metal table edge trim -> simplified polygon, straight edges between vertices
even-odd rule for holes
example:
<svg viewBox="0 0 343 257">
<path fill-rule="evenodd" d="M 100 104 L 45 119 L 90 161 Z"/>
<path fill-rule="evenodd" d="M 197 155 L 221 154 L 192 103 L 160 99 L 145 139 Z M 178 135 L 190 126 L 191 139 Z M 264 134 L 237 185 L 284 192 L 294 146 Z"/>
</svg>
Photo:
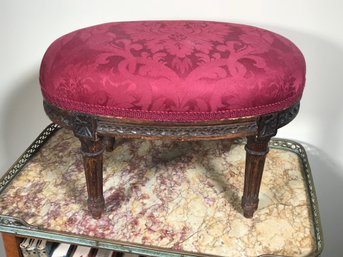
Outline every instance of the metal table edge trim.
<svg viewBox="0 0 343 257">
<path fill-rule="evenodd" d="M 145 246 L 105 240 L 98 241 L 90 237 L 80 236 L 46 230 L 42 231 L 39 227 L 32 226 L 24 221 L 14 217 L 0 215 L 0 232 L 4 232 L 22 236 L 42 238 L 49 240 L 71 243 L 93 247 L 97 247 L 112 250 L 161 257 L 176 257 L 209 256 L 211 255 L 198 254 L 187 252 L 183 252 L 168 250 L 162 248 Z M 307 257 L 318 256 L 322 253 L 324 245 L 323 240 L 323 235 L 318 204 L 312 175 L 306 152 L 302 145 L 292 140 L 277 138 L 273 138 L 268 145 L 273 149 L 287 150 L 298 155 L 303 165 L 306 184 L 310 201 L 315 234 L 316 248 L 314 252 L 310 253 Z M 59 125 L 52 123 L 45 128 L 41 133 L 0 179 L 0 193 L 4 190 L 32 157 L 49 139 L 56 132 L 60 129 Z M 244 144 L 247 140 L 240 138 L 233 140 L 237 144 Z M 280 257 L 276 255 L 263 254 L 258 257 Z"/>
</svg>

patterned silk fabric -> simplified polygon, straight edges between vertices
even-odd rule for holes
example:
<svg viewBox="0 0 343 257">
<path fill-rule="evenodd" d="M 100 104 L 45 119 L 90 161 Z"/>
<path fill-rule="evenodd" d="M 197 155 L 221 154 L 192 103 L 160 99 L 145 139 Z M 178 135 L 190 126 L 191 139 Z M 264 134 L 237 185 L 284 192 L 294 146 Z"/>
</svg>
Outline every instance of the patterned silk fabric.
<svg viewBox="0 0 343 257">
<path fill-rule="evenodd" d="M 43 96 L 48 102 L 61 108 L 90 114 L 139 119 L 180 122 L 214 120 L 265 114 L 285 109 L 300 100 L 305 82 L 305 62 L 303 56 L 297 47 L 287 39 L 270 31 L 250 26 L 220 22 L 198 21 L 138 21 L 136 22 L 118 22 L 103 24 L 75 31 L 58 39 L 48 48 L 41 65 L 40 79 Z"/>
</svg>

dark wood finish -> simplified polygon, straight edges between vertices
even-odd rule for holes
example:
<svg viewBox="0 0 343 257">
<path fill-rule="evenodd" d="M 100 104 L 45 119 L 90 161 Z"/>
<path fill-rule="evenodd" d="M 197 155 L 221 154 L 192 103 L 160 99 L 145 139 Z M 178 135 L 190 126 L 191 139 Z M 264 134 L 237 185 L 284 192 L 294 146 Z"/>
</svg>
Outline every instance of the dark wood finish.
<svg viewBox="0 0 343 257">
<path fill-rule="evenodd" d="M 127 123 L 114 123 L 110 121 L 98 120 L 98 134 L 109 135 L 114 135 L 118 137 L 134 137 L 151 139 L 158 138 L 167 138 L 177 140 L 193 140 L 196 138 L 199 140 L 228 138 L 236 137 L 237 134 L 247 135 L 252 134 L 256 131 L 256 123 L 254 120 L 235 123 L 219 124 L 212 124 L 210 123 L 201 125 L 189 124 L 175 124 L 168 125 L 161 122 L 160 124 L 140 124 L 135 123 L 131 124 Z"/>
<path fill-rule="evenodd" d="M 21 257 L 21 254 L 19 244 L 20 243 L 18 238 L 17 238 L 13 235 L 5 233 L 2 233 L 2 237 L 4 245 L 5 251 L 7 257 Z"/>
<path fill-rule="evenodd" d="M 65 110 L 57 107 L 44 101 L 44 107 L 47 114 L 52 121 L 64 127 L 71 129 L 81 142 L 81 150 L 83 155 L 88 194 L 88 206 L 91 213 L 94 218 L 99 218 L 104 208 L 104 204 L 102 178 L 102 155 L 104 147 L 109 151 L 113 150 L 114 140 L 115 137 L 156 139 L 191 140 L 199 140 L 218 139 L 242 137 L 247 137 L 248 141 L 246 149 L 247 153 L 244 190 L 242 201 L 243 213 L 245 217 L 252 217 L 258 205 L 258 195 L 263 171 L 264 163 L 268 150 L 268 143 L 271 137 L 277 134 L 277 129 L 287 124 L 297 115 L 299 108 L 299 102 L 289 108 L 282 111 L 259 116 L 213 121 L 183 122 L 165 122 L 115 118 L 111 117 L 93 115 Z"/>
<path fill-rule="evenodd" d="M 106 136 L 103 138 L 103 142 L 105 146 L 106 151 L 109 152 L 113 151 L 114 149 L 115 139 L 114 137 Z"/>
<path fill-rule="evenodd" d="M 79 137 L 81 144 L 81 150 L 83 157 L 84 167 L 86 178 L 87 189 L 88 195 L 88 206 L 89 210 L 94 218 L 100 218 L 102 213 L 104 209 L 105 203 L 103 195 L 103 144 L 101 138 L 93 139 L 85 137 Z"/>
<path fill-rule="evenodd" d="M 261 182 L 263 173 L 264 165 L 267 154 L 269 150 L 268 145 L 270 137 L 261 138 L 257 136 L 251 136 L 247 138 L 247 143 L 245 147 L 246 153 L 246 161 L 245 170 L 244 187 L 242 201 L 243 214 L 247 218 L 251 218 L 258 206 L 258 199 Z"/>
<path fill-rule="evenodd" d="M 116 252 L 114 251 L 111 257 L 123 257 L 124 255 L 124 253 L 120 252 Z"/>
</svg>

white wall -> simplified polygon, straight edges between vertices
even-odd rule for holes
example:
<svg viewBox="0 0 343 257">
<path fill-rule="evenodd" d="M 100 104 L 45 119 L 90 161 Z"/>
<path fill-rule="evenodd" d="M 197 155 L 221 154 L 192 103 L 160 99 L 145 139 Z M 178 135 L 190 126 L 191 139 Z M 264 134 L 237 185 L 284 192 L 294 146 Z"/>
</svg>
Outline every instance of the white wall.
<svg viewBox="0 0 343 257">
<path fill-rule="evenodd" d="M 301 111 L 296 120 L 281 130 L 279 136 L 299 140 L 306 145 L 311 162 L 321 210 L 326 246 L 323 256 L 339 256 L 343 251 L 343 242 L 340 238 L 343 231 L 343 185 L 343 137 L 343 114 L 341 101 L 343 90 L 343 69 L 342 65 L 343 53 L 343 2 L 338 0 L 290 0 L 286 1 L 272 0 L 249 1 L 245 0 L 153 0 L 97 1 L 79 0 L 75 1 L 65 0 L 54 1 L 38 0 L 25 1 L 13 0 L 0 0 L 0 175 L 6 170 L 49 122 L 43 111 L 38 81 L 39 64 L 43 54 L 50 43 L 59 36 L 78 28 L 108 21 L 154 19 L 202 19 L 237 22 L 261 26 L 282 34 L 294 41 L 302 49 L 307 61 L 307 84 L 302 103 Z M 0 250 L 0 257 L 4 254 Z"/>
</svg>

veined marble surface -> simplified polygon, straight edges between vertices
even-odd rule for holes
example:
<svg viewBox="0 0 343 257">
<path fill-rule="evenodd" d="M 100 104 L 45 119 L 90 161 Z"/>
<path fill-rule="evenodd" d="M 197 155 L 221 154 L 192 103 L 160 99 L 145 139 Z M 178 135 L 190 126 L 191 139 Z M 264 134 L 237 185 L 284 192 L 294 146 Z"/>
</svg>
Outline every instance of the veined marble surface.
<svg viewBox="0 0 343 257">
<path fill-rule="evenodd" d="M 106 211 L 100 220 L 92 219 L 87 210 L 87 196 L 79 143 L 72 133 L 64 129 L 60 129 L 27 164 L 0 196 L 0 214 L 14 216 L 34 226 L 63 233 L 92 236 L 98 238 L 140 244 L 150 247 L 159 247 L 198 254 L 239 257 L 253 257 L 265 254 L 292 256 L 306 256 L 315 250 L 315 239 L 311 213 L 310 199 L 307 193 L 300 159 L 296 154 L 285 150 L 272 149 L 268 155 L 262 182 L 259 207 L 252 219 L 243 218 L 240 203 L 243 187 L 245 156 L 243 145 L 233 144 L 228 140 L 188 142 L 123 139 L 118 140 L 114 152 L 104 154 L 104 193 L 106 204 Z"/>
</svg>

